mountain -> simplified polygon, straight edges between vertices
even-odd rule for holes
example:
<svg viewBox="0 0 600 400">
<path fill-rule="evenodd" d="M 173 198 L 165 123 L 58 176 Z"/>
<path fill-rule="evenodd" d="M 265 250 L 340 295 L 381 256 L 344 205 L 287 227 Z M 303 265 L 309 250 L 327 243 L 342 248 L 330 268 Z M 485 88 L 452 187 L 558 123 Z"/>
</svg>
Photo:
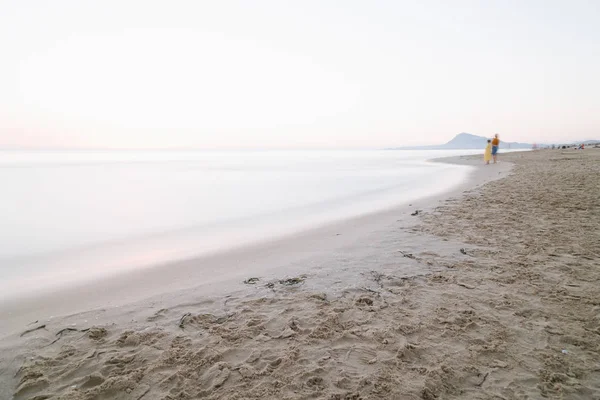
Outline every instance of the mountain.
<svg viewBox="0 0 600 400">
<path fill-rule="evenodd" d="M 394 148 L 392 150 L 437 150 L 460 149 L 484 149 L 486 146 L 488 138 L 467 133 L 461 133 L 445 144 L 440 145 L 418 146 L 409 146 Z M 503 142 L 501 137 L 500 148 L 521 149 L 532 149 L 532 144 L 513 142 Z"/>
</svg>

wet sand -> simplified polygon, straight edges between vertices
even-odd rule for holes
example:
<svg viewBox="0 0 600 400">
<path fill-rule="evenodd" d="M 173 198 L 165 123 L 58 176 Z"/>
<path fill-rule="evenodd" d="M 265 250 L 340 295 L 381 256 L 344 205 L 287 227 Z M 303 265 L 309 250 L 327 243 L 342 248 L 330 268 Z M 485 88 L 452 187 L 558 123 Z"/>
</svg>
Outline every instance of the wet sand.
<svg viewBox="0 0 600 400">
<path fill-rule="evenodd" d="M 496 180 L 463 193 L 456 191 L 442 203 L 437 199 L 389 211 L 326 231 L 329 238 L 349 235 L 353 238 L 329 248 L 323 244 L 318 251 L 287 264 L 285 269 L 266 269 L 246 283 L 231 283 L 230 291 L 208 292 L 206 287 L 184 289 L 130 304 L 107 306 L 64 317 L 43 317 L 2 339 L 0 361 L 0 397 L 18 399 L 267 399 L 500 399 L 551 398 L 590 399 L 600 397 L 600 266 L 600 150 L 544 151 L 501 155 L 502 164 L 478 167 L 479 180 Z M 459 158 L 451 162 L 479 164 L 481 158 Z M 507 178 L 506 161 L 516 164 Z M 16 319 L 11 319 L 13 332 L 19 325 Z"/>
</svg>

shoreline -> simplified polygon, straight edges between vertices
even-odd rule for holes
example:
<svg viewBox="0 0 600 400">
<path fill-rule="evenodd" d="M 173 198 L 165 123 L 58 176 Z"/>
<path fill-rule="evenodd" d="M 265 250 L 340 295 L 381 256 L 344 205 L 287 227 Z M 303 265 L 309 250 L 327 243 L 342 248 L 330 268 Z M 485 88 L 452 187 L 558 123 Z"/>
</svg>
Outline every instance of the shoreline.
<svg viewBox="0 0 600 400">
<path fill-rule="evenodd" d="M 473 169 L 465 181 L 449 190 L 419 199 L 403 202 L 391 208 L 385 209 L 321 226 L 275 239 L 179 261 L 168 262 L 149 267 L 124 272 L 92 282 L 59 287 L 47 292 L 15 298 L 4 299 L 0 307 L 0 319 L 4 322 L 0 332 L 0 339 L 17 332 L 29 322 L 53 317 L 77 314 L 100 308 L 113 307 L 118 308 L 132 303 L 155 302 L 157 298 L 193 291 L 201 291 L 207 295 L 219 295 L 240 289 L 238 284 L 248 276 L 261 275 L 267 279 L 273 279 L 277 276 L 299 274 L 295 265 L 319 263 L 327 253 L 354 246 L 361 239 L 392 226 L 389 220 L 409 226 L 417 221 L 410 214 L 414 209 L 425 210 L 450 197 L 461 195 L 464 191 L 473 189 L 492 180 L 498 179 L 509 173 L 511 166 L 505 163 L 496 165 L 498 176 L 482 169 Z M 480 164 L 478 157 L 466 155 L 438 158 L 428 161 L 473 167 Z M 206 280 L 203 271 L 216 269 L 224 271 L 220 276 L 213 275 L 211 280 Z M 237 269 L 241 259 L 246 267 Z M 371 237 L 375 242 L 380 239 Z"/>
<path fill-rule="evenodd" d="M 185 290 L 121 307 L 106 307 L 64 317 L 41 320 L 23 327 L 23 332 L 4 338 L 0 346 L 0 397 L 26 400 L 34 398 L 89 399 L 309 399 L 450 399 L 515 398 L 588 399 L 600 396 L 600 320 L 599 311 L 600 213 L 600 151 L 588 151 L 566 158 L 559 152 L 543 151 L 502 156 L 514 165 L 505 178 L 435 201 L 417 216 L 410 216 L 411 207 L 388 214 L 387 224 L 375 226 L 346 246 L 288 264 L 284 274 L 245 276 L 247 284 L 237 281 L 234 290 L 212 297 L 204 290 Z M 483 166 L 477 170 L 498 177 L 497 169 Z M 478 162 L 467 157 L 457 162 Z"/>
</svg>

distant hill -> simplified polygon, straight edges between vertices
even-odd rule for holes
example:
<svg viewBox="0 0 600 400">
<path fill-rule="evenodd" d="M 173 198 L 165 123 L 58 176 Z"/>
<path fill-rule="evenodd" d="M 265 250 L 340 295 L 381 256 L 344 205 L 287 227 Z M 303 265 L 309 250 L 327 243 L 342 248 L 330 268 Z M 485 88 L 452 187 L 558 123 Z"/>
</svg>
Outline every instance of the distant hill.
<svg viewBox="0 0 600 400">
<path fill-rule="evenodd" d="M 461 133 L 445 144 L 440 145 L 418 146 L 411 146 L 392 148 L 395 150 L 438 150 L 461 149 L 482 149 L 486 146 L 488 138 L 467 133 Z M 501 141 L 500 148 L 523 149 L 532 149 L 532 144 L 513 142 L 503 142 L 500 136 Z"/>
</svg>

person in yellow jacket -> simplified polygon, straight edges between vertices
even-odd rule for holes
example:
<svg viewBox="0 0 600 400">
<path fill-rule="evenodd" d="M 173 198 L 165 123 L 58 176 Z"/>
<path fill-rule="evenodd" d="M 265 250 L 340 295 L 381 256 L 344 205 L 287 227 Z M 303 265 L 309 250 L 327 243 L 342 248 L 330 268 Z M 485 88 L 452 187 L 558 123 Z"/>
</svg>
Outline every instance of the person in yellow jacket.
<svg viewBox="0 0 600 400">
<path fill-rule="evenodd" d="M 497 163 L 497 155 L 499 148 L 500 141 L 499 139 L 499 135 L 497 134 L 496 133 L 494 137 L 492 140 L 492 154 L 493 162 L 496 163 Z"/>
<path fill-rule="evenodd" d="M 489 141 L 488 139 L 487 144 L 484 154 L 484 160 L 487 166 L 488 163 L 489 164 L 492 158 L 492 143 L 490 139 Z"/>
</svg>

